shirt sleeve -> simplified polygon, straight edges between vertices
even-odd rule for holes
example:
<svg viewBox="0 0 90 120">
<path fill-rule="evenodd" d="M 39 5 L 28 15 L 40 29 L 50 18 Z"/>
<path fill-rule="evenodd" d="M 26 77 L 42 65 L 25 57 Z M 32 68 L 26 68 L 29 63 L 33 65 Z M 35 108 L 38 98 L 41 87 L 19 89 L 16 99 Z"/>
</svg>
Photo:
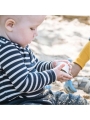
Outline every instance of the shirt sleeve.
<svg viewBox="0 0 90 120">
<path fill-rule="evenodd" d="M 77 65 L 81 66 L 82 69 L 89 60 L 90 58 L 90 40 L 84 47 L 78 56 L 74 61 L 74 63 L 79 64 Z"/>
<path fill-rule="evenodd" d="M 38 72 L 41 72 L 47 70 L 53 69 L 52 65 L 52 61 L 48 62 L 44 61 L 39 61 L 33 53 L 32 52 L 33 56 L 34 60 L 35 58 L 36 64 L 36 68 Z"/>
<path fill-rule="evenodd" d="M 36 91 L 44 87 L 45 85 L 50 84 L 56 80 L 56 76 L 53 70 L 51 69 L 52 70 L 48 70 L 41 72 L 30 72 L 25 65 L 22 56 L 19 51 L 13 44 L 7 43 L 3 45 L 0 48 L 0 58 L 1 70 L 2 68 L 4 72 L 13 85 L 17 91 L 24 92 L 29 92 Z"/>
</svg>

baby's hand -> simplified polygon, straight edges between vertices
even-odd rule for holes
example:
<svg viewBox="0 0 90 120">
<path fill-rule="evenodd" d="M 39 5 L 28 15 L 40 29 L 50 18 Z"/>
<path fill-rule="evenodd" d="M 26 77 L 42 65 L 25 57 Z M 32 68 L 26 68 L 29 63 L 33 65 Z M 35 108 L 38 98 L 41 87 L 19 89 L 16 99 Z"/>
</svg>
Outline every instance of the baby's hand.
<svg viewBox="0 0 90 120">
<path fill-rule="evenodd" d="M 66 65 L 62 64 L 60 65 L 59 65 L 53 69 L 55 73 L 57 78 L 56 79 L 61 82 L 64 82 L 70 79 L 72 79 L 72 76 L 67 73 L 66 73 L 60 70 Z"/>
<path fill-rule="evenodd" d="M 52 62 L 52 67 L 54 68 L 61 64 L 65 63 L 67 65 L 63 68 L 67 69 L 66 72 L 70 74 L 71 72 L 72 66 L 70 62 L 71 61 L 65 60 L 56 60 Z M 65 71 L 65 70 L 64 69 L 64 71 Z"/>
</svg>

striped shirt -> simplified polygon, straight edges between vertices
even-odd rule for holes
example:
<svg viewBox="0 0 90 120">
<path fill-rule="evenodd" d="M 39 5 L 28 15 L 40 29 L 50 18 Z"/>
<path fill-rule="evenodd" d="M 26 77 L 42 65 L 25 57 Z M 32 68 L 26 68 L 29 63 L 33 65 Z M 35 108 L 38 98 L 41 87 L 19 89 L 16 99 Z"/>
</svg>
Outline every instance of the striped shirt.
<svg viewBox="0 0 90 120">
<path fill-rule="evenodd" d="M 31 98 L 35 99 L 38 95 L 42 93 L 43 90 L 46 85 L 50 84 L 55 81 L 56 77 L 55 73 L 52 69 L 51 62 L 38 61 L 38 60 L 30 49 L 29 46 L 27 46 L 24 48 L 19 45 L 16 43 L 12 42 L 9 40 L 1 36 L 0 37 L 0 102 L 9 101 L 10 101 L 18 97 L 21 98 Z"/>
</svg>

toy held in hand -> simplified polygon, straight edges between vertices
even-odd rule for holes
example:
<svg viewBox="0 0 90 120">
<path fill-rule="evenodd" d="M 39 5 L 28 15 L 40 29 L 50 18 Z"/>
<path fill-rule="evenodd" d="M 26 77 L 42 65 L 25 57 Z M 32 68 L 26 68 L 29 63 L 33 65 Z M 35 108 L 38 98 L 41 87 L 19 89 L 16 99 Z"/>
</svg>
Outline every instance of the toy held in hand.
<svg viewBox="0 0 90 120">
<path fill-rule="evenodd" d="M 59 65 L 64 64 L 65 65 L 61 70 L 69 74 L 69 65 L 68 64 L 64 62 L 60 62 Z"/>
</svg>

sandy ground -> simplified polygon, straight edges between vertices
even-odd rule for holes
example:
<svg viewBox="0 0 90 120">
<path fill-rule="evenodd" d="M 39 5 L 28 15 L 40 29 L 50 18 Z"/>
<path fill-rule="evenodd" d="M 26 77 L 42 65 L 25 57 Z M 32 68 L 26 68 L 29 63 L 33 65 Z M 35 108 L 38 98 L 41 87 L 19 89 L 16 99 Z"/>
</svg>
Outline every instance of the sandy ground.
<svg viewBox="0 0 90 120">
<path fill-rule="evenodd" d="M 38 36 L 30 45 L 30 47 L 39 59 L 42 60 L 51 61 L 57 59 L 64 59 L 71 58 L 73 60 L 75 59 L 85 44 L 87 43 L 90 36 L 90 26 L 83 23 L 79 22 L 77 18 L 70 21 L 69 22 L 66 18 L 65 20 L 63 19 L 62 21 L 62 17 L 54 16 L 47 16 L 47 18 L 46 19 L 38 29 Z M 89 80 L 90 78 L 90 62 L 88 62 L 83 69 L 79 74 L 78 76 L 84 77 L 86 76 Z M 55 91 L 57 90 L 64 91 L 63 86 L 64 83 L 61 83 L 56 81 L 56 82 L 52 84 L 52 90 Z M 73 94 L 78 94 L 82 96 L 88 100 L 89 102 L 90 100 L 90 95 L 86 93 L 82 90 L 80 90 L 78 89 L 76 93 Z"/>
</svg>

